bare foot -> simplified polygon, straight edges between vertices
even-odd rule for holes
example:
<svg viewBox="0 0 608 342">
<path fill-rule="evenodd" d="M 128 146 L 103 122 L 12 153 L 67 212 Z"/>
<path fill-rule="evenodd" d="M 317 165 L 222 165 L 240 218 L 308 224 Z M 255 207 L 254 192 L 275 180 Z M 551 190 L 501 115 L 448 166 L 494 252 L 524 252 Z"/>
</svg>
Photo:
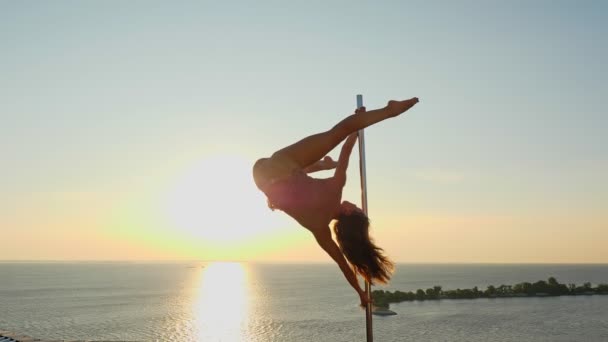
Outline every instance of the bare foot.
<svg viewBox="0 0 608 342">
<path fill-rule="evenodd" d="M 393 100 L 389 101 L 386 108 L 390 111 L 391 111 L 391 116 L 397 116 L 408 110 L 412 107 L 417 103 L 419 102 L 419 99 L 416 97 L 410 99 L 402 101 L 395 101 Z"/>
</svg>

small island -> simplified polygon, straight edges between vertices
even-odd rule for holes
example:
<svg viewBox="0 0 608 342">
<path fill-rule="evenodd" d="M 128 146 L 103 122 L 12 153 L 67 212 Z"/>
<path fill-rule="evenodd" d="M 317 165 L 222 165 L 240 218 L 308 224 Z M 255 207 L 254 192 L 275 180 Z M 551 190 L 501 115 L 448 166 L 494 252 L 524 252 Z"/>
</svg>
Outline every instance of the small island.
<svg viewBox="0 0 608 342">
<path fill-rule="evenodd" d="M 414 292 L 374 290 L 372 296 L 374 305 L 379 308 L 389 308 L 390 303 L 397 303 L 405 301 L 416 301 L 450 299 L 504 298 L 515 297 L 537 297 L 560 296 L 593 295 L 608 295 L 608 284 L 600 284 L 593 288 L 590 282 L 584 283 L 581 287 L 574 284 L 561 284 L 553 276 L 546 281 L 541 280 L 534 283 L 525 282 L 512 285 L 488 286 L 486 290 L 479 290 L 477 286 L 469 289 L 443 290 L 441 286 L 435 286 L 426 290 L 420 289 Z"/>
</svg>

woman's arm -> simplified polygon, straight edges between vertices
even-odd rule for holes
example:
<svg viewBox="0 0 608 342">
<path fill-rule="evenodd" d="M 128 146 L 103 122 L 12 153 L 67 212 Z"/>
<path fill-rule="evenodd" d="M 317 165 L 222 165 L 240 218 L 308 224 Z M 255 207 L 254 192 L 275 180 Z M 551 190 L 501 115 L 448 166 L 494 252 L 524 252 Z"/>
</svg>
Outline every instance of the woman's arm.
<svg viewBox="0 0 608 342">
<path fill-rule="evenodd" d="M 334 179 L 335 177 L 343 187 L 346 182 L 346 171 L 348 167 L 350 155 L 351 155 L 353 148 L 358 136 L 358 132 L 353 132 L 355 133 L 350 134 L 343 144 L 342 148 L 336 168 L 334 175 Z"/>
<path fill-rule="evenodd" d="M 348 282 L 358 294 L 360 298 L 360 305 L 365 307 L 368 301 L 366 293 L 361 288 L 355 273 L 344 257 L 341 251 L 335 242 L 333 240 L 328 226 L 326 229 L 321 229 L 314 233 L 313 233 L 318 243 L 338 265 Z"/>
</svg>

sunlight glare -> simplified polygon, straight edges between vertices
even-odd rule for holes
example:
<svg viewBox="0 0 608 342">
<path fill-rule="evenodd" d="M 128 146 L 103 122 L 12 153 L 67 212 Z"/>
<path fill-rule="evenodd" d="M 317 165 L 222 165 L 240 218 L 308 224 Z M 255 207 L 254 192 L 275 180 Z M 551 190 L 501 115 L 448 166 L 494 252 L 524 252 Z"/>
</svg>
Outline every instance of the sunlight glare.
<svg viewBox="0 0 608 342">
<path fill-rule="evenodd" d="M 246 240 L 261 234 L 268 233 L 284 224 L 284 220 L 274 214 L 267 208 L 265 196 L 256 188 L 253 182 L 251 172 L 251 162 L 242 157 L 235 155 L 213 155 L 206 158 L 179 177 L 167 196 L 166 212 L 169 223 L 172 227 L 183 232 L 189 238 L 201 239 L 210 242 L 225 243 Z"/>
<path fill-rule="evenodd" d="M 246 341 L 249 316 L 249 290 L 247 270 L 242 263 L 216 262 L 207 265 L 202 272 L 200 291 L 194 308 L 195 316 L 197 341 Z"/>
</svg>

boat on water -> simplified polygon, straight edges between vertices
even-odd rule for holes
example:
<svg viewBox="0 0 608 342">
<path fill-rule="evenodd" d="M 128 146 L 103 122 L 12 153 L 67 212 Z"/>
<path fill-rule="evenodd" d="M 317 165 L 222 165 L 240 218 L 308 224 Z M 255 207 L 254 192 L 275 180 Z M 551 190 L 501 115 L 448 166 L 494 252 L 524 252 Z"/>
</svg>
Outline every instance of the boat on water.
<svg viewBox="0 0 608 342">
<path fill-rule="evenodd" d="M 387 308 L 374 308 L 372 311 L 373 316 L 374 315 L 381 316 L 388 316 L 397 315 L 397 313 Z"/>
</svg>

